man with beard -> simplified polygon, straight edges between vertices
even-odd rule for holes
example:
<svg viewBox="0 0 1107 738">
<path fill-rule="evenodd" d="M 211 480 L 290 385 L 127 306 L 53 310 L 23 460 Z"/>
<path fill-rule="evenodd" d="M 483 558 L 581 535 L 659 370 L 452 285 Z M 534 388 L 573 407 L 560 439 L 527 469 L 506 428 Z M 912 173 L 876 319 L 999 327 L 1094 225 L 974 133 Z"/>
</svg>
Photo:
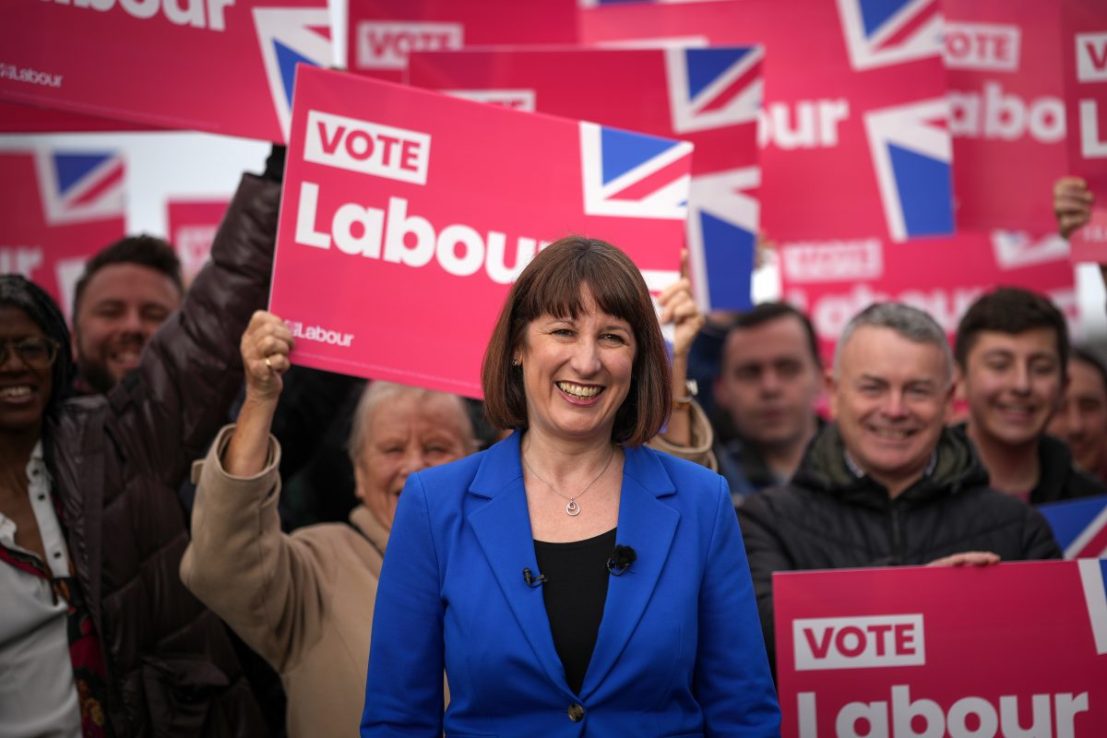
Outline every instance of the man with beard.
<svg viewBox="0 0 1107 738">
<path fill-rule="evenodd" d="M 79 371 L 74 387 L 82 394 L 106 393 L 137 365 L 143 348 L 164 321 L 181 306 L 184 291 L 180 263 L 170 244 L 156 237 L 141 235 L 124 238 L 103 249 L 87 262 L 84 272 L 76 284 L 73 315 L 72 350 Z"/>
</svg>

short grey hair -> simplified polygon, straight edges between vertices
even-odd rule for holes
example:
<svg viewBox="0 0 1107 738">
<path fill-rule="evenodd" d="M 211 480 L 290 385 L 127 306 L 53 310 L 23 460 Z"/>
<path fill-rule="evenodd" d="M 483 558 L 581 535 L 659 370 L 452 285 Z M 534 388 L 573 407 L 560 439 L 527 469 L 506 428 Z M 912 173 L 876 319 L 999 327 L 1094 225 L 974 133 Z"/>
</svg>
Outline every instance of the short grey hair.
<svg viewBox="0 0 1107 738">
<path fill-rule="evenodd" d="M 386 400 L 407 395 L 416 395 L 420 400 L 438 397 L 450 398 L 456 405 L 458 413 L 463 420 L 464 441 L 468 454 L 477 449 L 477 443 L 472 421 L 463 399 L 456 395 L 379 380 L 372 380 L 361 394 L 352 422 L 351 432 L 346 445 L 348 455 L 352 464 L 356 467 L 368 434 L 369 421 L 377 407 Z"/>
<path fill-rule="evenodd" d="M 934 345 L 940 349 L 947 369 L 947 382 L 952 382 L 954 362 L 952 351 L 945 332 L 930 314 L 920 309 L 899 302 L 878 302 L 872 304 L 854 316 L 845 327 L 835 347 L 832 370 L 835 378 L 840 376 L 841 356 L 845 347 L 857 329 L 865 326 L 890 329 L 902 337 L 915 343 Z"/>
</svg>

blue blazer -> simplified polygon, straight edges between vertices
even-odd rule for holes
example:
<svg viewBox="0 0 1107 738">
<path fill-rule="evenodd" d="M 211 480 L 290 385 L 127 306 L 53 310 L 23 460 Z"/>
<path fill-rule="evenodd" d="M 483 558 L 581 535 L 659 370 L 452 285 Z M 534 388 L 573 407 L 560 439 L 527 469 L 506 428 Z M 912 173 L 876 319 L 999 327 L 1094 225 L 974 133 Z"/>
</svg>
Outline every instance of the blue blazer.
<svg viewBox="0 0 1107 738">
<path fill-rule="evenodd" d="M 622 576 L 611 576 L 596 644 L 579 695 L 570 690 L 554 645 L 541 589 L 524 583 L 523 568 L 538 572 L 520 462 L 519 432 L 486 451 L 410 477 L 401 496 L 383 566 L 375 609 L 361 736 L 508 736 L 645 738 L 652 736 L 778 736 L 780 715 L 766 654 L 745 553 L 725 479 L 706 469 L 646 448 L 626 448 L 617 533 L 617 543 L 634 547 L 638 558 Z M 443 717 L 443 668 L 449 681 L 450 703 Z"/>
</svg>

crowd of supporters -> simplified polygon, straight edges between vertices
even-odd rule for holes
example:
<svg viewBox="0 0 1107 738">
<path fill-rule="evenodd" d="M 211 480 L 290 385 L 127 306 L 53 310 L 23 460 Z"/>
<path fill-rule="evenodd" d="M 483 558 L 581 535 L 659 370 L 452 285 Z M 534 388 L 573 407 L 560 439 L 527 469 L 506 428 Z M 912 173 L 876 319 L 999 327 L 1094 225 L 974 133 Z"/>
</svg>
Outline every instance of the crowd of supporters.
<svg viewBox="0 0 1107 738">
<path fill-rule="evenodd" d="M 491 667 L 450 639 L 468 611 L 452 599 L 427 643 L 420 682 L 402 657 L 419 611 L 402 609 L 423 583 L 391 580 L 436 566 L 452 579 L 423 587 L 444 597 L 467 578 L 464 528 L 452 516 L 471 514 L 474 503 L 462 496 L 455 511 L 427 510 L 422 540 L 414 502 L 399 505 L 412 474 L 483 452 L 483 460 L 503 457 L 525 493 L 538 560 L 523 570 L 527 588 L 546 583 L 544 607 L 557 651 L 550 651 L 570 720 L 618 721 L 625 704 L 606 696 L 603 680 L 631 679 L 677 707 L 657 719 L 712 735 L 772 735 L 773 571 L 911 565 L 977 566 L 1062 556 L 1037 504 L 1107 493 L 1107 369 L 1094 351 L 1071 345 L 1064 316 L 1045 296 L 1004 286 L 980 296 L 963 315 L 952 346 L 934 318 L 906 304 L 876 303 L 855 314 L 827 358 L 806 315 L 785 303 L 763 303 L 740 315 L 700 315 L 686 279 L 661 294 L 661 322 L 675 326 L 670 356 L 663 369 L 643 364 L 657 332 L 638 311 L 636 283 L 619 292 L 610 281 L 623 275 L 606 245 L 582 241 L 549 252 L 576 251 L 582 275 L 565 296 L 540 283 L 510 301 L 484 367 L 489 412 L 476 400 L 290 366 L 293 337 L 279 317 L 265 312 L 281 192 L 279 155 L 259 177 L 245 174 L 212 248 L 210 263 L 185 292 L 173 247 L 143 235 L 108 246 L 88 262 L 76 290 L 71 328 L 47 293 L 19 276 L 0 275 L 0 665 L 0 736 L 354 735 L 392 735 L 405 697 L 416 706 L 454 701 L 452 728 L 518 720 L 509 707 L 489 718 L 487 700 L 508 699 L 473 677 Z M 693 647 L 686 675 L 652 674 L 652 660 L 624 678 L 587 671 L 610 627 L 603 596 L 620 596 L 606 577 L 650 562 L 615 542 L 631 525 L 620 511 L 635 473 L 693 488 L 724 490 L 728 520 L 721 540 L 706 504 L 666 503 L 685 517 L 702 516 L 703 538 L 743 568 L 736 591 L 746 591 L 700 638 L 737 639 Z M 574 562 L 559 546 L 580 543 L 581 562 L 601 537 L 597 571 L 605 583 L 566 590 L 547 579 Z M 1056 187 L 1054 208 L 1065 236 L 1087 221 L 1091 200 L 1080 181 L 1066 177 Z M 680 591 L 663 578 L 641 627 L 681 621 Z M 485 473 L 470 460 L 426 479 L 477 489 Z M 579 625 L 574 607 L 599 602 L 592 621 Z M 422 735 L 442 734 L 440 710 L 421 725 Z M 740 681 L 720 651 L 743 652 Z M 672 546 L 694 548 L 697 533 L 681 529 Z M 600 517 L 591 527 L 573 529 L 583 508 Z M 689 363 L 707 371 L 709 382 L 688 382 Z M 736 707 L 722 693 L 741 683 L 746 694 Z M 406 535 L 388 557 L 394 522 Z M 671 658 L 685 658 L 678 626 Z M 535 511 L 548 500 L 557 504 L 552 518 Z M 519 686 L 543 671 L 522 669 Z"/>
</svg>

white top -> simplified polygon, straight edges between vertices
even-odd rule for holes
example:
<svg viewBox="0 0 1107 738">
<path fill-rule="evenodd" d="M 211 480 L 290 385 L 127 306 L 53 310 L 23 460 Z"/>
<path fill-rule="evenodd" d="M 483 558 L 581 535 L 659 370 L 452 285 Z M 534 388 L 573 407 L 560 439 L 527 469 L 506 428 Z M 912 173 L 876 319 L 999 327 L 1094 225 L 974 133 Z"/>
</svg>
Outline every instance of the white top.
<svg viewBox="0 0 1107 738">
<path fill-rule="evenodd" d="M 81 738 L 80 710 L 70 658 L 67 631 L 67 602 L 54 596 L 50 580 L 21 571 L 0 560 L 0 662 L 0 738 Z M 46 565 L 55 577 L 69 577 L 70 564 L 66 546 L 50 495 L 50 482 L 40 442 L 34 448 L 26 470 L 29 482 L 28 493 L 47 557 Z M 27 552 L 15 544 L 16 524 L 0 512 L 0 543 L 9 549 Z"/>
</svg>

